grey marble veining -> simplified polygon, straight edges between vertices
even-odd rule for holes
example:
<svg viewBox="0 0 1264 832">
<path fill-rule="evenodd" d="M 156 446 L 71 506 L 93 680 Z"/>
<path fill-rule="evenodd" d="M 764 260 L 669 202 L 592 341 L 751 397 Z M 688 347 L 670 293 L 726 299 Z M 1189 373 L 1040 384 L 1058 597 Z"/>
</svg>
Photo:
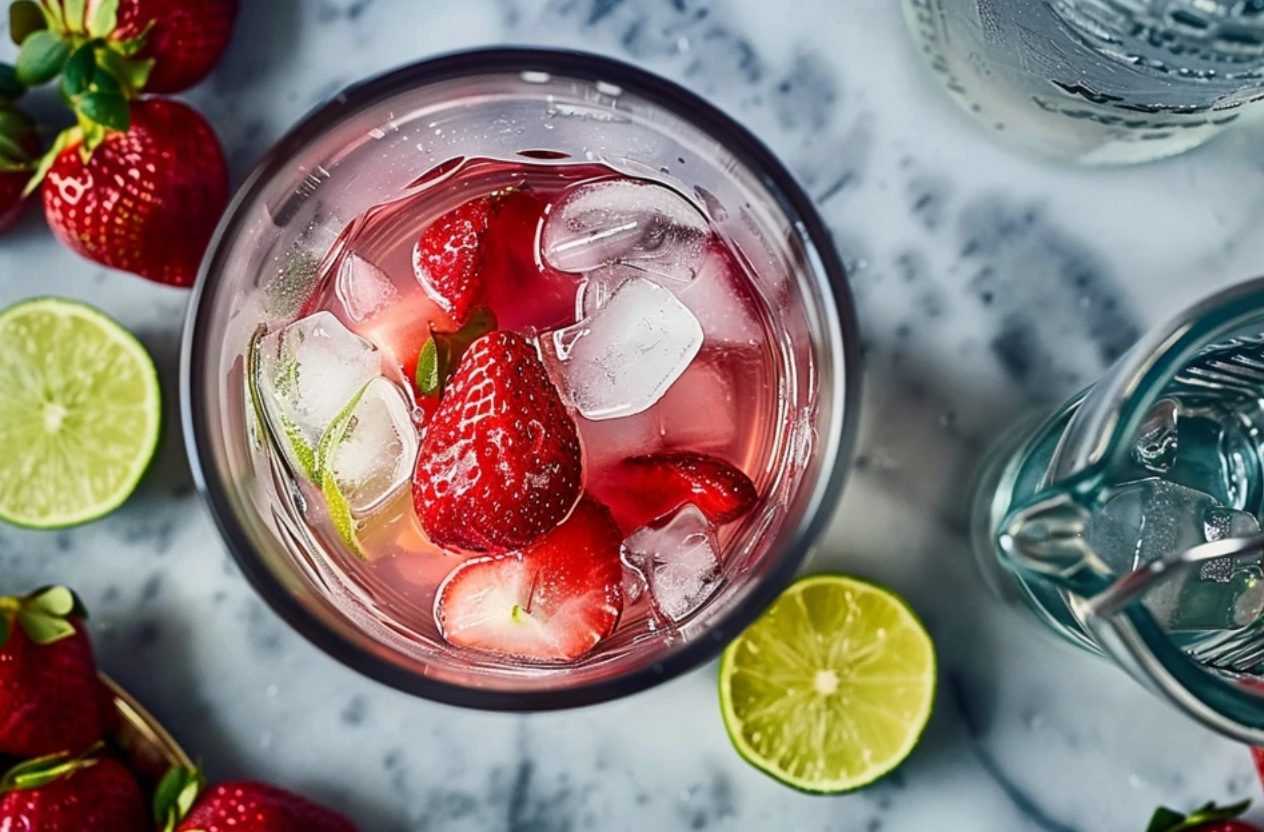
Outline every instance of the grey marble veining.
<svg viewBox="0 0 1264 832">
<path fill-rule="evenodd" d="M 405 0 L 246 0 L 231 52 L 212 78 L 189 96 L 220 131 L 238 181 L 292 122 L 347 83 L 406 61 L 465 47 L 506 42 L 584 48 L 627 59 L 686 84 L 737 116 L 787 161 L 821 206 L 851 271 L 865 338 L 867 373 L 862 443 L 855 476 L 810 569 L 839 569 L 875 578 L 901 591 L 923 615 L 939 646 L 942 668 L 938 707 L 922 745 L 896 774 L 857 795 L 817 799 L 783 789 L 742 763 L 730 749 L 716 708 L 713 666 L 624 701 L 574 712 L 523 717 L 467 712 L 408 698 L 352 674 L 291 633 L 253 594 L 227 556 L 192 488 L 175 417 L 176 343 L 186 295 L 81 262 L 50 239 L 36 210 L 0 242 L 0 304 L 46 292 L 76 297 L 103 307 L 139 335 L 159 361 L 171 416 L 157 468 L 126 507 L 99 523 L 63 533 L 34 533 L 0 526 L 0 586 L 14 590 L 52 581 L 73 582 L 90 606 L 101 663 L 159 714 L 213 775 L 268 778 L 345 808 L 367 830 L 566 832 L 589 829 L 1004 830 L 1123 832 L 1142 829 L 1153 806 L 1260 796 L 1246 752 L 1181 718 L 1105 663 L 1064 646 L 986 596 L 966 549 L 961 499 L 980 453 L 999 430 L 1028 409 L 1058 401 L 1092 379 L 1146 328 L 1205 292 L 1258 272 L 1264 264 L 1264 133 L 1244 127 L 1186 157 L 1131 170 L 1080 170 L 1044 164 L 994 145 L 945 100 L 910 53 L 895 0 L 709 0 L 615 0 L 412 2 Z"/>
</svg>

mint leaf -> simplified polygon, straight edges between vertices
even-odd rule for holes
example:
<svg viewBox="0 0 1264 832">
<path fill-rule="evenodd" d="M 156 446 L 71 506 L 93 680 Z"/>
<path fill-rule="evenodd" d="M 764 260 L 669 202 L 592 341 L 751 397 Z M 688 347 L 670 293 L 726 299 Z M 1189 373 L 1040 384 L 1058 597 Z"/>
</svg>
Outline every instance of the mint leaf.
<svg viewBox="0 0 1264 832">
<path fill-rule="evenodd" d="M 26 86 L 35 86 L 47 82 L 58 74 L 70 56 L 70 44 L 59 35 L 49 30 L 42 30 L 33 33 L 23 41 L 19 53 L 16 66 L 17 79 Z"/>
<path fill-rule="evenodd" d="M 428 397 L 440 395 L 449 372 L 448 365 L 451 353 L 444 336 L 433 333 L 420 350 L 415 377 L 416 386 L 420 395 Z"/>
<path fill-rule="evenodd" d="M 118 26 L 118 16 L 119 0 L 102 0 L 96 7 L 87 25 L 89 35 L 95 38 L 101 38 L 108 37 Z"/>
<path fill-rule="evenodd" d="M 9 12 L 9 24 L 11 40 L 17 45 L 21 46 L 24 40 L 33 33 L 48 28 L 48 22 L 38 3 L 31 0 L 17 0 L 10 5 Z"/>
<path fill-rule="evenodd" d="M 78 104 L 78 111 L 88 119 L 107 128 L 126 133 L 130 125 L 130 114 L 127 100 L 121 93 L 109 92 L 96 92 L 83 95 Z"/>
<path fill-rule="evenodd" d="M 77 49 L 66 63 L 62 71 L 61 84 L 61 92 L 67 99 L 72 101 L 90 90 L 96 69 L 95 51 L 91 44 L 85 44 Z"/>
</svg>

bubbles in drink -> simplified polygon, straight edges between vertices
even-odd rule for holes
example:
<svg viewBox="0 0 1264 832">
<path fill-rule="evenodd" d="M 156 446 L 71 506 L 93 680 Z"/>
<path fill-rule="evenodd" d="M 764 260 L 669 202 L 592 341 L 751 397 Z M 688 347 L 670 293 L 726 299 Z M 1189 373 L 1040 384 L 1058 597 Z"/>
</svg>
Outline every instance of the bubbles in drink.
<svg viewBox="0 0 1264 832">
<path fill-rule="evenodd" d="M 617 263 L 632 265 L 661 279 L 686 283 L 693 278 L 702 260 L 709 232 L 705 219 L 697 209 L 684 198 L 667 187 L 643 181 L 621 179 L 596 182 L 576 187 L 551 211 L 544 224 L 542 235 L 542 252 L 547 263 L 557 269 L 568 272 L 588 272 Z"/>
<path fill-rule="evenodd" d="M 369 381 L 351 411 L 345 427 L 329 440 L 332 444 L 326 452 L 327 475 L 333 476 L 351 511 L 358 515 L 373 511 L 410 480 L 417 456 L 418 436 L 410 416 L 410 409 L 399 389 L 385 378 L 379 377 Z"/>
<path fill-rule="evenodd" d="M 594 314 L 572 326 L 543 335 L 540 339 L 541 350 L 563 393 L 585 418 L 593 420 L 614 419 L 638 414 L 653 406 L 686 370 L 702 346 L 705 334 L 691 311 L 657 282 L 635 276 L 623 282 Z"/>
<path fill-rule="evenodd" d="M 673 622 L 680 622 L 702 605 L 717 588 L 720 578 L 720 550 L 711 527 L 703 513 L 693 505 L 686 504 L 667 518 L 633 532 L 623 544 L 624 561 L 643 575 L 655 609 Z"/>
<path fill-rule="evenodd" d="M 376 348 L 351 332 L 329 312 L 321 311 L 267 335 L 261 340 L 257 381 L 265 414 L 294 469 L 310 474 L 314 466 L 314 452 L 327 427 L 368 381 L 380 374 L 380 360 Z"/>
</svg>

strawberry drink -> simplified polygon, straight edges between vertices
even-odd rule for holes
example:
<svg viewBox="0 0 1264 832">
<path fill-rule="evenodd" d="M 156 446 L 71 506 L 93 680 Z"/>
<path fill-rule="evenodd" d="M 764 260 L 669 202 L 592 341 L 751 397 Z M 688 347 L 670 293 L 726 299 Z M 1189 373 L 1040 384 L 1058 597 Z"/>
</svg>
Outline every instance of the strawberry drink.
<svg viewBox="0 0 1264 832">
<path fill-rule="evenodd" d="M 267 430 L 277 440 L 308 503 L 310 527 L 361 584 L 393 598 L 400 621 L 459 650 L 479 651 L 483 660 L 550 664 L 583 661 L 612 640 L 624 644 L 657 632 L 670 638 L 724 582 L 730 527 L 757 509 L 768 486 L 778 398 L 768 316 L 740 257 L 713 228 L 704 207 L 663 181 L 628 176 L 603 165 L 475 159 L 442 164 L 406 196 L 371 208 L 350 223 L 325 256 L 316 289 L 296 320 L 257 338 L 255 391 Z"/>
<path fill-rule="evenodd" d="M 579 53 L 499 49 L 445 56 L 357 85 L 313 113 L 278 144 L 232 200 L 201 268 L 183 348 L 183 413 L 194 476 L 242 573 L 281 616 L 330 654 L 385 683 L 418 695 L 464 706 L 509 710 L 550 709 L 602 701 L 654 685 L 712 658 L 785 588 L 837 502 L 855 433 L 860 347 L 841 266 L 810 200 L 773 156 L 741 126 L 692 94 L 630 66 Z"/>
</svg>

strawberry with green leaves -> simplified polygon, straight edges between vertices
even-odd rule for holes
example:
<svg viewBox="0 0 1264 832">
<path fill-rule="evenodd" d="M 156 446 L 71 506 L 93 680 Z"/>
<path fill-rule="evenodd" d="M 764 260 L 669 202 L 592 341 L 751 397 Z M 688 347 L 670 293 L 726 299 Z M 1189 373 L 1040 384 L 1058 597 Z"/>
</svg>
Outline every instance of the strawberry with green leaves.
<svg viewBox="0 0 1264 832">
<path fill-rule="evenodd" d="M 140 96 L 159 87 L 164 65 L 180 72 L 178 42 L 172 56 L 145 57 L 180 20 L 197 27 L 197 16 L 219 4 L 202 2 L 185 4 L 131 0 L 19 0 L 11 6 L 11 33 L 21 45 L 13 79 L 18 86 L 33 86 L 57 80 L 61 98 L 74 112 L 76 124 L 61 132 L 24 187 L 27 193 L 41 186 L 46 216 L 55 236 L 72 250 L 101 264 L 172 286 L 190 287 L 228 196 L 228 173 L 224 155 L 213 130 L 201 115 L 181 102 Z M 237 4 L 229 3 L 219 13 L 231 16 Z M 143 26 L 139 19 L 153 14 Z"/>
<path fill-rule="evenodd" d="M 155 816 L 160 832 L 356 832 L 356 827 L 341 814 L 288 791 L 271 785 L 251 782 L 232 782 L 204 788 L 200 771 L 172 768 L 159 785 L 154 796 Z"/>
<path fill-rule="evenodd" d="M 1223 808 L 1210 803 L 1186 815 L 1164 808 L 1156 810 L 1145 832 L 1261 832 L 1258 827 L 1237 819 L 1249 807 L 1249 800 Z"/>
<path fill-rule="evenodd" d="M 11 36 L 21 48 L 18 65 L 26 84 L 40 83 L 51 78 L 77 49 L 88 42 L 94 46 L 97 61 L 135 92 L 168 93 L 180 92 L 203 79 L 217 63 L 229 43 L 240 0 L 40 0 L 18 0 L 10 6 Z"/>
<path fill-rule="evenodd" d="M 73 128 L 62 135 L 48 156 L 42 191 L 45 213 L 50 227 L 61 242 L 78 253 L 105 266 L 130 272 L 165 285 L 191 287 L 228 196 L 227 164 L 213 130 L 197 112 L 181 102 L 164 99 L 143 99 L 123 103 L 125 113 L 99 134 L 94 126 Z"/>
<path fill-rule="evenodd" d="M 78 753 L 100 739 L 103 732 L 98 704 L 98 684 L 91 646 L 82 622 L 86 615 L 81 604 L 69 589 L 59 586 L 43 589 L 23 597 L 0 597 L 0 753 L 23 758 L 39 757 L 63 752 Z"/>
<path fill-rule="evenodd" d="M 30 830 L 34 832 L 150 832 L 153 828 L 142 792 L 132 773 L 121 763 L 113 759 L 88 756 L 74 758 L 63 754 L 31 760 L 17 766 L 0 779 L 0 830 Z"/>
</svg>

